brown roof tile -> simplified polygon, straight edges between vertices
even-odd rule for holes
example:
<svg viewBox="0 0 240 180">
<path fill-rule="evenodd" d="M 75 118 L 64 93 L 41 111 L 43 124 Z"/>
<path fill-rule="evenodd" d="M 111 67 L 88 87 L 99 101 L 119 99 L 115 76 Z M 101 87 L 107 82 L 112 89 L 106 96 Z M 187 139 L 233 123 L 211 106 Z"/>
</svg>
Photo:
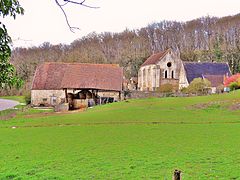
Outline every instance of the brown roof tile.
<svg viewBox="0 0 240 180">
<path fill-rule="evenodd" d="M 141 66 L 141 67 L 144 66 L 148 65 L 155 64 L 160 60 L 170 51 L 172 50 L 170 49 L 168 49 L 162 52 L 157 53 L 150 56 Z"/>
<path fill-rule="evenodd" d="M 211 82 L 211 86 L 214 87 L 218 87 L 219 85 L 223 85 L 224 79 L 224 75 L 204 75 L 202 76 Z"/>
<path fill-rule="evenodd" d="M 115 64 L 94 64 L 72 63 L 46 63 L 39 66 L 36 71 L 35 74 L 32 86 L 32 90 L 51 90 L 68 88 L 71 89 L 94 89 L 107 90 L 120 91 L 122 90 L 123 72 L 122 68 Z"/>
</svg>

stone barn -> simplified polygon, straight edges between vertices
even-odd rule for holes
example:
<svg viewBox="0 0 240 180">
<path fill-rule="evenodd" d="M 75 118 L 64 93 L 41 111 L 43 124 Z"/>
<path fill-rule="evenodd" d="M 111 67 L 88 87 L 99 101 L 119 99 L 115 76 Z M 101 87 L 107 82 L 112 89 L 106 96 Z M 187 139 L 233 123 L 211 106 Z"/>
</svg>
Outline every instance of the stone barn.
<svg viewBox="0 0 240 180">
<path fill-rule="evenodd" d="M 65 102 L 69 103 L 69 109 L 74 108 L 75 105 L 79 106 L 79 102 L 87 106 L 91 105 L 117 101 L 121 100 L 121 96 L 123 79 L 123 69 L 119 65 L 113 64 L 95 64 L 73 63 L 59 63 L 52 62 L 48 63 L 44 63 L 37 67 L 34 77 L 32 85 L 31 94 L 31 104 L 34 106 L 55 106 Z"/>
<path fill-rule="evenodd" d="M 143 91 L 155 91 L 159 89 L 163 84 L 172 84 L 175 89 L 181 89 L 184 87 L 188 87 L 191 82 L 194 78 L 205 78 L 209 79 L 213 86 L 212 88 L 213 92 L 216 90 L 216 86 L 223 84 L 222 80 L 226 75 L 226 77 L 230 75 L 230 69 L 227 63 L 205 62 L 184 62 L 180 59 L 180 55 L 178 53 L 174 53 L 171 49 L 166 50 L 166 51 L 158 53 L 152 55 L 143 63 L 138 72 L 138 90 Z"/>
</svg>

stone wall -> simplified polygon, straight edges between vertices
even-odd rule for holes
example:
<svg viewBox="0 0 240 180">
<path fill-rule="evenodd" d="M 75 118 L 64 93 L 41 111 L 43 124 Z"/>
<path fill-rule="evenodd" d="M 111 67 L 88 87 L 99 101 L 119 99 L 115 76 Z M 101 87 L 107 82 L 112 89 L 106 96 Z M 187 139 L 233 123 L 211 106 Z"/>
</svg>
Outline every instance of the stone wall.
<svg viewBox="0 0 240 180">
<path fill-rule="evenodd" d="M 181 89 L 185 87 L 188 87 L 189 85 L 186 75 L 186 73 L 182 62 L 179 76 L 179 89 Z"/>
<path fill-rule="evenodd" d="M 178 92 L 174 93 L 163 93 L 155 91 L 133 91 L 129 92 L 125 98 L 128 99 L 139 99 L 144 98 L 159 97 L 157 98 L 166 97 L 186 97 L 190 96 L 190 95 Z"/>
<path fill-rule="evenodd" d="M 32 106 L 54 106 L 65 102 L 66 97 L 65 96 L 65 91 L 63 90 L 32 90 L 31 93 L 31 102 Z M 101 97 L 113 97 L 115 101 L 119 101 L 122 99 L 119 99 L 119 92 L 111 91 L 99 91 L 98 94 Z M 74 91 L 70 89 L 66 92 L 75 94 L 79 92 L 81 90 Z"/>
<path fill-rule="evenodd" d="M 115 99 L 113 100 L 119 101 L 122 99 L 119 99 L 119 92 L 111 91 L 99 91 L 98 94 L 100 97 L 111 97 Z"/>
<path fill-rule="evenodd" d="M 166 84 L 172 84 L 172 85 L 174 89 L 174 90 L 178 90 L 179 88 L 179 80 L 177 79 L 161 79 L 161 85 Z"/>
<path fill-rule="evenodd" d="M 40 105 L 49 106 L 54 106 L 61 103 L 65 101 L 65 91 L 63 90 L 32 90 L 31 93 L 31 104 L 34 106 L 42 106 Z"/>
</svg>

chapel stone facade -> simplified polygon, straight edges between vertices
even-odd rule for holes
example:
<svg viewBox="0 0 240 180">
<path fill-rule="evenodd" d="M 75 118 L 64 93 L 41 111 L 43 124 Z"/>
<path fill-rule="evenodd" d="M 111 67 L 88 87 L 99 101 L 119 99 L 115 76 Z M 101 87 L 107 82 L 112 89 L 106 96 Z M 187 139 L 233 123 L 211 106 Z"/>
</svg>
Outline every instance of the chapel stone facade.
<svg viewBox="0 0 240 180">
<path fill-rule="evenodd" d="M 181 69 L 183 65 L 179 55 L 175 53 L 170 49 L 160 53 L 154 54 L 147 59 L 142 65 L 139 70 L 138 75 L 138 89 L 141 91 L 155 91 L 159 88 L 164 84 L 171 84 L 177 89 L 179 89 L 179 81 Z"/>
</svg>

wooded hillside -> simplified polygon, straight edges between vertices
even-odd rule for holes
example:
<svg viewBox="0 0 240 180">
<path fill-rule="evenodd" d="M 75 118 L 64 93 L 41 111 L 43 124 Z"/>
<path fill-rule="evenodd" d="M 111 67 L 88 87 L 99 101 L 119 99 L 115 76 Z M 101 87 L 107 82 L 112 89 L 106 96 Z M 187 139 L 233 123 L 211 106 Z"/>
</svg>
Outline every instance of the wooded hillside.
<svg viewBox="0 0 240 180">
<path fill-rule="evenodd" d="M 16 66 L 18 73 L 26 82 L 24 89 L 29 90 L 34 72 L 37 65 L 44 62 L 58 61 L 63 62 L 99 63 L 116 63 L 121 65 L 124 69 L 126 77 L 136 76 L 139 67 L 147 57 L 156 52 L 162 51 L 168 48 L 181 51 L 181 59 L 188 61 L 221 61 L 228 62 L 233 73 L 240 72 L 240 14 L 221 18 L 213 17 L 204 17 L 187 22 L 165 21 L 151 24 L 144 28 L 133 30 L 126 30 L 120 33 L 113 33 L 107 32 L 99 34 L 93 32 L 88 35 L 76 40 L 69 45 L 52 45 L 48 42 L 44 43 L 38 47 L 24 48 L 15 48 L 12 54 L 12 63 Z"/>
</svg>

